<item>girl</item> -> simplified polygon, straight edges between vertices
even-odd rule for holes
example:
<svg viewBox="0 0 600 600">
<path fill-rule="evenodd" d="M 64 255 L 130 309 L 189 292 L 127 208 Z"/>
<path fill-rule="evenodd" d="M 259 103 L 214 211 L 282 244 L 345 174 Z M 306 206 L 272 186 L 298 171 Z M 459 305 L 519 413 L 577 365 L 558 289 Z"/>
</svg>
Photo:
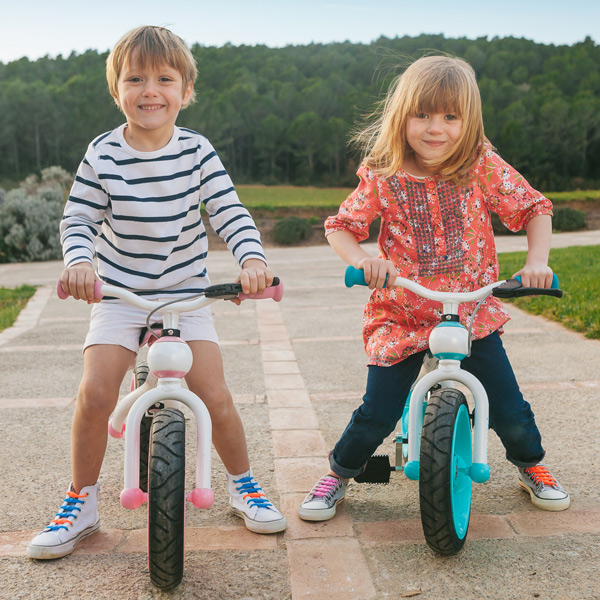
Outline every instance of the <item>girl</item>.
<svg viewBox="0 0 600 600">
<path fill-rule="evenodd" d="M 362 405 L 353 414 L 351 420 L 329 456 L 330 472 L 319 480 L 298 509 L 300 518 L 314 522 L 332 518 L 345 494 L 348 480 L 360 474 L 374 451 L 394 429 L 403 412 L 404 401 L 421 367 L 432 328 L 439 322 L 439 303 L 426 300 L 408 291 L 393 288 L 391 283 L 399 275 L 434 290 L 467 292 L 497 281 L 499 268 L 489 211 L 494 211 L 511 231 L 526 229 L 529 249 L 525 266 L 519 272 L 524 286 L 550 287 L 553 273 L 547 265 L 551 238 L 551 203 L 496 154 L 484 134 L 480 96 L 473 69 L 464 60 L 442 56 L 428 56 L 415 61 L 396 81 L 383 103 L 379 117 L 355 137 L 366 151 L 358 175 L 361 183 L 342 205 L 337 215 L 325 221 L 327 241 L 344 261 L 364 271 L 366 283 L 374 290 L 363 314 L 363 336 L 369 363 L 367 386 Z M 545 454 L 530 405 L 523 399 L 498 333 L 509 317 L 497 299 L 490 297 L 482 306 L 474 323 L 472 353 L 461 365 L 481 381 L 489 395 L 490 423 L 505 447 L 507 459 L 518 468 L 520 486 L 530 493 L 533 505 L 546 510 L 568 509 L 570 498 L 542 462 Z M 379 256 L 373 259 L 358 243 L 368 237 L 369 225 L 377 216 L 382 218 L 378 240 Z M 461 304 L 461 322 L 470 325 L 469 307 Z"/>
</svg>

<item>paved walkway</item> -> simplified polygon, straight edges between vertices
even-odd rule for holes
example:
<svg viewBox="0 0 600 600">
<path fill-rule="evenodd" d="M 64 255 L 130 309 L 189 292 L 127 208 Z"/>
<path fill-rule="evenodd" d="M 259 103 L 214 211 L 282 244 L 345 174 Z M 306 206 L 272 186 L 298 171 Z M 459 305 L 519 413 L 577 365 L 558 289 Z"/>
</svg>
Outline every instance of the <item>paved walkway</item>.
<svg viewBox="0 0 600 600">
<path fill-rule="evenodd" d="M 68 442 L 75 392 L 81 373 L 80 346 L 87 327 L 89 308 L 85 303 L 58 300 L 52 291 L 62 266 L 58 262 L 0 266 L 0 286 L 28 282 L 41 286 L 14 327 L 0 334 L 0 349 L 5 375 L 0 393 L 2 486 L 0 493 L 0 599 L 117 598 L 130 599 L 165 598 L 298 600 L 322 595 L 333 600 L 360 600 L 413 597 L 427 599 L 598 599 L 597 570 L 600 565 L 600 480 L 597 449 L 600 343 L 513 308 L 504 339 L 515 370 L 540 425 L 551 467 L 574 499 L 569 511 L 553 514 L 535 510 L 517 485 L 515 470 L 505 459 L 496 435 L 490 434 L 491 481 L 474 487 L 472 523 L 464 550 L 457 557 L 443 558 L 434 555 L 424 543 L 419 517 L 418 485 L 397 474 L 389 486 L 352 484 L 335 520 L 316 525 L 297 519 L 296 505 L 327 467 L 326 456 L 362 396 L 366 372 L 360 332 L 361 310 L 369 290 L 342 287 L 343 265 L 328 246 L 268 250 L 272 268 L 285 282 L 286 294 L 280 305 L 269 301 L 213 304 L 229 383 L 246 429 L 254 471 L 271 498 L 277 499 L 290 524 L 286 533 L 264 537 L 248 532 L 227 509 L 223 466 L 215 454 L 212 462 L 216 503 L 209 511 L 187 510 L 186 569 L 183 584 L 169 595 L 152 588 L 145 567 L 145 509 L 128 512 L 117 502 L 122 483 L 123 441 L 110 439 L 102 475 L 102 531 L 81 543 L 73 555 L 59 561 L 33 562 L 23 554 L 27 542 L 55 513 L 70 477 Z M 212 252 L 209 267 L 214 282 L 233 279 L 238 271 L 227 252 Z M 554 236 L 554 245 L 600 244 L 600 231 Z M 499 250 L 520 250 L 525 238 L 499 238 Z M 389 439 L 379 452 L 394 453 Z M 188 442 L 190 454 L 194 449 L 193 431 Z"/>
</svg>

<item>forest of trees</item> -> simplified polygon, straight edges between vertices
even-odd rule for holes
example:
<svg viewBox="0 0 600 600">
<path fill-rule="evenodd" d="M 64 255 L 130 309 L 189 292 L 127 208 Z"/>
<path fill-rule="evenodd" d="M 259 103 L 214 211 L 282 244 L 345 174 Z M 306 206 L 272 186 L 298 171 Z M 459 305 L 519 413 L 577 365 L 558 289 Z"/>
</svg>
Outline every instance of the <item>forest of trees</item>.
<svg viewBox="0 0 600 600">
<path fill-rule="evenodd" d="M 571 46 L 545 45 L 514 38 L 447 39 L 442 36 L 421 35 L 417 37 L 381 38 L 370 44 L 337 43 L 273 48 L 254 46 L 192 47 L 198 63 L 197 102 L 181 113 L 178 124 L 200 131 L 211 140 L 236 183 L 287 183 L 299 185 L 355 185 L 356 154 L 347 148 L 350 131 L 362 115 L 372 110 L 404 63 L 434 50 L 465 58 L 476 70 L 483 100 L 486 134 L 502 155 L 543 191 L 600 187 L 600 48 L 591 38 Z M 124 120 L 108 94 L 104 71 L 106 53 L 88 52 L 31 61 L 25 58 L 0 66 L 0 180 L 17 182 L 54 164 L 74 173 L 89 143 L 95 136 L 120 124 Z"/>
</svg>

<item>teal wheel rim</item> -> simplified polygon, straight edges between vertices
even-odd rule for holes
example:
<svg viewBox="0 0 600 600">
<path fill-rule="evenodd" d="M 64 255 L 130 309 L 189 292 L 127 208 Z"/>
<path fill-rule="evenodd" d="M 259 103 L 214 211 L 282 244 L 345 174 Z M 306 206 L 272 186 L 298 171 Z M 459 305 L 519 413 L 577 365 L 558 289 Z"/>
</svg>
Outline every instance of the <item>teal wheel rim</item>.
<svg viewBox="0 0 600 600">
<path fill-rule="evenodd" d="M 453 432 L 450 481 L 452 514 L 455 532 L 459 539 L 463 539 L 466 535 L 468 528 L 470 517 L 472 486 L 472 482 L 469 472 L 472 462 L 472 447 L 470 421 L 467 407 L 463 403 L 458 411 Z"/>
</svg>

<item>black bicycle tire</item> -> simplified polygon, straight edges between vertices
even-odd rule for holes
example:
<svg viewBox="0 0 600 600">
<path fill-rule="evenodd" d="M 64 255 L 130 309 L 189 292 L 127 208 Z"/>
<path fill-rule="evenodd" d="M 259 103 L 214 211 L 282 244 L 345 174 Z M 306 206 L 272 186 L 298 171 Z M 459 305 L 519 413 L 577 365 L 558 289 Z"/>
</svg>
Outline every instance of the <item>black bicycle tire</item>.
<svg viewBox="0 0 600 600">
<path fill-rule="evenodd" d="M 453 452 L 453 435 L 459 408 L 464 405 L 468 408 L 467 402 L 463 393 L 453 388 L 443 388 L 432 393 L 425 412 L 420 451 L 419 492 L 421 519 L 426 542 L 431 549 L 442 555 L 450 555 L 458 553 L 463 547 L 466 540 L 471 508 L 469 502 L 465 533 L 461 536 L 457 533 L 453 517 L 451 482 L 451 468 Z M 471 444 L 469 427 L 469 444 Z"/>
<path fill-rule="evenodd" d="M 150 432 L 152 424 L 152 417 L 147 415 L 143 415 L 140 425 L 140 439 L 139 486 L 143 492 L 147 492 L 148 486 L 149 452 Z M 142 386 L 148 378 L 149 373 L 149 369 L 146 362 L 141 361 L 137 363 L 134 372 L 136 389 Z"/>
<path fill-rule="evenodd" d="M 185 503 L 185 421 L 183 413 L 179 409 L 167 408 L 159 411 L 153 418 L 149 459 L 148 514 L 148 560 L 151 582 L 160 589 L 169 589 L 178 585 L 182 580 L 184 564 L 184 525 Z"/>
</svg>

